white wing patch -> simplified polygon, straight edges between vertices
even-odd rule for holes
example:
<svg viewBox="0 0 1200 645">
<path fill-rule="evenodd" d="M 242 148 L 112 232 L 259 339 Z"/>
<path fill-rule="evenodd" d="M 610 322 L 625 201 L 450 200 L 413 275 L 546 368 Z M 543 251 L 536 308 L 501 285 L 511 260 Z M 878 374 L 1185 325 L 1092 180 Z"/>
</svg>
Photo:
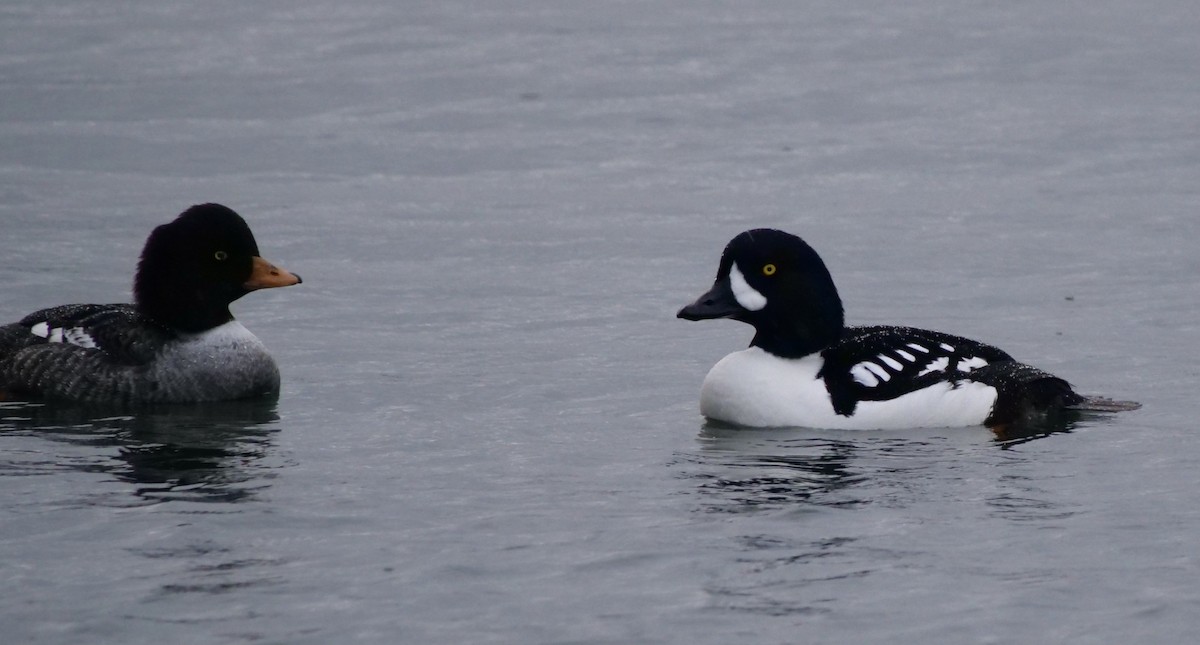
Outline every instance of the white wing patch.
<svg viewBox="0 0 1200 645">
<path fill-rule="evenodd" d="M 867 387 L 874 387 L 881 382 L 886 382 L 890 380 L 891 374 L 883 367 L 871 361 L 863 361 L 851 367 L 850 372 L 855 381 Z"/>
<path fill-rule="evenodd" d="M 949 364 L 949 358 L 944 356 L 929 363 L 922 371 L 918 373 L 917 377 L 932 373 L 945 371 Z"/>
<path fill-rule="evenodd" d="M 879 383 L 879 379 L 866 368 L 864 364 L 860 363 L 853 366 L 850 370 L 851 375 L 855 381 L 867 387 L 874 387 Z"/>
<path fill-rule="evenodd" d="M 51 328 L 47 322 L 39 322 L 30 327 L 30 333 L 39 337 L 46 338 L 48 342 L 69 344 L 85 348 L 96 348 L 97 344 L 84 327 L 66 328 Z"/>
<path fill-rule="evenodd" d="M 64 330 L 64 342 L 84 348 L 96 348 L 97 344 L 95 341 L 85 329 L 77 327 Z"/>
<path fill-rule="evenodd" d="M 957 381 L 959 377 L 947 375 L 951 370 L 965 374 L 989 365 L 989 360 L 978 356 L 969 356 L 962 358 L 953 355 L 956 347 L 944 342 L 939 342 L 936 347 L 911 342 L 905 344 L 906 349 L 892 348 L 870 359 L 858 362 L 849 369 L 849 373 L 853 380 L 864 387 L 873 388 L 889 381 L 894 376 L 908 374 L 908 378 L 918 378 L 933 374 L 941 374 L 953 381 Z M 915 371 L 919 366 L 920 370 L 913 376 L 910 370 Z"/>
<path fill-rule="evenodd" d="M 892 375 L 884 368 L 872 362 L 864 361 L 862 365 L 877 377 L 883 382 L 889 381 Z"/>
<path fill-rule="evenodd" d="M 897 372 L 903 369 L 903 365 L 899 362 L 887 356 L 881 354 L 876 357 Z"/>
<path fill-rule="evenodd" d="M 958 371 L 967 372 L 989 365 L 985 359 L 978 357 L 972 357 L 972 358 L 960 361 L 957 366 Z"/>
</svg>

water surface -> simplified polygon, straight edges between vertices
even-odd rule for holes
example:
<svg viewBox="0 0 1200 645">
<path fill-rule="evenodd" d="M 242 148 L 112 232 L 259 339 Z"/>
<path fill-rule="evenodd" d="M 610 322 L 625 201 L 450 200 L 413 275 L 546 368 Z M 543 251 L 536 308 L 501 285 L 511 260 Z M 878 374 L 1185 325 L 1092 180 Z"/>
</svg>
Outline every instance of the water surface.
<svg viewBox="0 0 1200 645">
<path fill-rule="evenodd" d="M 115 411 L 8 401 L 0 406 L 0 627 L 12 643 L 876 643 L 1182 643 L 1199 629 L 1200 449 L 1193 415 L 1200 304 L 1195 247 L 1200 169 L 1198 12 L 1186 2 L 1096 2 L 1084 8 L 985 3 L 797 3 L 307 2 L 105 4 L 63 0 L 7 3 L 0 13 L 0 321 L 57 303 L 125 301 L 144 235 L 192 203 L 219 200 L 247 216 L 265 256 L 306 277 L 303 286 L 247 295 L 233 312 L 273 350 L 285 378 L 279 401 Z M 980 428 L 888 432 L 740 431 L 707 425 L 697 412 L 698 385 L 713 362 L 748 343 L 751 330 L 734 322 L 686 323 L 673 313 L 709 286 L 723 244 L 742 229 L 775 225 L 804 236 L 827 260 L 853 323 L 913 324 L 979 338 L 1072 381 L 1082 391 L 1140 400 L 1145 409 L 1116 417 L 1088 417 L 1026 437 L 998 438 Z"/>
</svg>

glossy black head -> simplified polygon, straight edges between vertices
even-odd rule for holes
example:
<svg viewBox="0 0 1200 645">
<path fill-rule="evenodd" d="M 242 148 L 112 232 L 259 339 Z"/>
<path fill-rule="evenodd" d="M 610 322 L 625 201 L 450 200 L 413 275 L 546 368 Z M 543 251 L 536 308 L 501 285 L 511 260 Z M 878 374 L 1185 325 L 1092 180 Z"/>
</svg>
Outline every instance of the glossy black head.
<svg viewBox="0 0 1200 645">
<path fill-rule="evenodd" d="M 799 237 L 774 229 L 755 229 L 739 234 L 725 248 L 712 290 L 678 312 L 678 317 L 690 320 L 730 318 L 755 326 L 756 334 L 751 344 L 779 356 L 797 358 L 825 348 L 841 336 L 844 326 L 843 308 L 835 286 L 823 262 L 814 250 Z"/>
<path fill-rule="evenodd" d="M 232 320 L 228 307 L 230 303 L 254 289 L 298 284 L 299 277 L 271 265 L 260 257 L 255 239 L 245 221 L 231 209 L 218 204 L 203 204 L 191 207 L 171 222 L 157 227 L 148 238 L 142 252 L 134 284 L 135 303 L 140 311 L 161 324 L 185 332 L 199 332 Z"/>
</svg>

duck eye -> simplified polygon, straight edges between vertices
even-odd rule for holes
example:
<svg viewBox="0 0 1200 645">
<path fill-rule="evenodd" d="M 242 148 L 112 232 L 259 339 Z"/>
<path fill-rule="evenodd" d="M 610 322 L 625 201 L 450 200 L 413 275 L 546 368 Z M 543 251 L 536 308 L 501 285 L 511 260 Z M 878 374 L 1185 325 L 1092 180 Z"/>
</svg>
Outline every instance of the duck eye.
<svg viewBox="0 0 1200 645">
<path fill-rule="evenodd" d="M 764 276 L 771 276 L 775 274 L 777 269 L 774 264 L 769 263 L 762 266 L 762 272 Z"/>
<path fill-rule="evenodd" d="M 214 258 L 218 261 L 225 261 L 228 257 L 228 253 L 224 251 L 216 251 L 214 254 Z"/>
</svg>

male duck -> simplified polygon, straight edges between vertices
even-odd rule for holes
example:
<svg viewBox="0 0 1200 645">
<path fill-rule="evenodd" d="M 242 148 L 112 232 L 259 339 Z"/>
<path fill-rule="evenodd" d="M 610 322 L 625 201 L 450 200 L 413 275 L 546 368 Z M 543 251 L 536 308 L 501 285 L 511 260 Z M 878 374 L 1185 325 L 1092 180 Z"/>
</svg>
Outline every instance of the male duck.
<svg viewBox="0 0 1200 645">
<path fill-rule="evenodd" d="M 280 379 L 277 366 L 262 343 L 230 315 L 229 304 L 252 290 L 300 284 L 301 278 L 263 260 L 248 225 L 235 211 L 218 204 L 194 205 L 171 222 L 157 227 L 148 237 L 134 278 L 134 304 L 72 304 L 40 310 L 11 325 L 0 326 L 0 392 L 95 403 L 190 402 L 238 399 L 278 393 Z"/>
<path fill-rule="evenodd" d="M 1040 418 L 1049 412 L 1065 408 L 1114 411 L 1138 408 L 1138 404 L 1086 397 L 1075 392 L 1065 380 L 1016 361 L 1001 349 L 973 340 L 929 330 L 892 326 L 845 327 L 842 303 L 828 271 L 817 253 L 799 237 L 778 230 L 756 229 L 737 235 L 725 248 L 713 288 L 677 313 L 678 317 L 691 320 L 730 318 L 753 325 L 756 332 L 749 349 L 727 355 L 710 370 L 701 388 L 701 413 L 710 419 L 750 427 L 802 426 L 842 429 L 881 429 L 983 425 L 995 428 Z"/>
</svg>

